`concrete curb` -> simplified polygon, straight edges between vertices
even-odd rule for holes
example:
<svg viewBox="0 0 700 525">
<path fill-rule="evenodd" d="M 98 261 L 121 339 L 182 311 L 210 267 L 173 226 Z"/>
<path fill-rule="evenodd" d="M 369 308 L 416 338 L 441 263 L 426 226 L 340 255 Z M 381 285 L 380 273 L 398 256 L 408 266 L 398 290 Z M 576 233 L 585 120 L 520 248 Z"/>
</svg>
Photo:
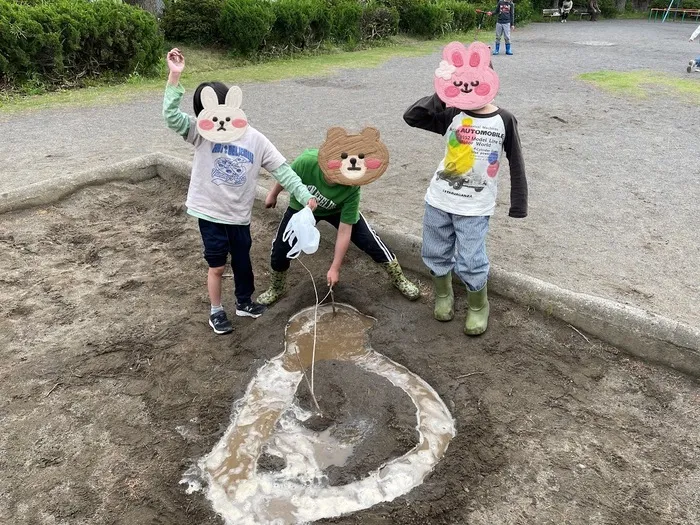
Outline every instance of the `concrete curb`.
<svg viewBox="0 0 700 525">
<path fill-rule="evenodd" d="M 93 169 L 85 172 L 58 177 L 49 181 L 41 182 L 0 194 L 0 214 L 23 209 L 50 204 L 68 196 L 78 190 L 87 186 L 120 180 L 135 182 L 143 181 L 157 176 L 157 168 L 163 156 L 159 154 L 152 154 L 122 162 L 106 167 Z"/>
<path fill-rule="evenodd" d="M 489 290 L 524 306 L 529 306 L 563 321 L 601 340 L 618 347 L 635 356 L 700 377 L 700 329 L 626 305 L 607 299 L 571 291 L 533 277 L 503 269 L 492 265 L 489 280 Z M 419 236 L 388 230 L 384 231 L 377 229 L 381 236 L 396 253 L 404 267 L 425 274 L 427 273 L 420 256 L 422 242 Z"/>
<path fill-rule="evenodd" d="M 633 355 L 695 376 L 700 378 L 700 329 L 607 299 L 570 291 L 538 279 L 492 266 L 489 284 L 490 290 L 519 304 L 532 307 L 561 320 L 597 338 L 620 348 Z M 53 203 L 86 186 L 118 180 L 137 182 L 158 176 L 167 181 L 188 179 L 191 169 L 191 162 L 160 153 L 154 153 L 107 167 L 28 186 L 0 195 L 0 214 Z M 398 222 L 374 213 L 381 222 L 392 226 L 376 229 L 382 238 L 390 245 L 405 268 L 426 275 L 420 254 L 421 238 L 412 234 L 397 231 Z M 261 209 L 267 192 L 265 188 L 258 186 L 256 196 L 256 208 Z M 280 215 L 286 207 L 284 199 L 280 199 L 276 212 Z"/>
</svg>

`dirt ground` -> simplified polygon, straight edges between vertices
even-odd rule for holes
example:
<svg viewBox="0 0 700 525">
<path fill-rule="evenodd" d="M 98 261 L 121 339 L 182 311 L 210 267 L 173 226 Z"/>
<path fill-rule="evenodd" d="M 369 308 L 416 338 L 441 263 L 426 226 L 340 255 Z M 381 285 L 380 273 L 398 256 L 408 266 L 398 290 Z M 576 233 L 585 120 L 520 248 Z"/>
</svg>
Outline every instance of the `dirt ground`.
<svg viewBox="0 0 700 525">
<path fill-rule="evenodd" d="M 229 422 L 232 407 L 260 365 L 281 351 L 285 324 L 295 312 L 314 303 L 308 276 L 298 264 L 293 264 L 290 294 L 258 320 L 236 318 L 234 335 L 214 336 L 207 324 L 206 272 L 195 222 L 183 212 L 185 187 L 154 180 L 137 185 L 122 183 L 90 188 L 53 206 L 4 215 L 0 223 L 0 457 L 0 522 L 15 525 L 190 524 L 221 523 L 201 493 L 187 495 L 179 482 L 185 471 L 215 445 Z M 379 320 L 370 335 L 373 348 L 421 375 L 443 398 L 456 420 L 457 433 L 438 467 L 425 483 L 402 498 L 326 523 L 351 524 L 693 524 L 700 521 L 700 384 L 688 377 L 632 359 L 562 323 L 494 297 L 490 330 L 478 339 L 461 335 L 465 294 L 458 292 L 457 320 L 442 325 L 431 319 L 429 290 L 420 276 L 426 295 L 416 303 L 408 303 L 391 287 L 377 265 L 354 250 L 346 263 L 336 298 Z M 363 444 L 366 453 L 335 474 L 334 483 L 360 476 L 379 461 L 400 455 L 415 442 L 404 401 L 376 399 L 379 411 L 366 414 L 379 426 L 399 425 L 393 437 Z M 269 244 L 278 215 L 258 209 L 254 217 L 254 258 L 259 290 L 265 285 Z M 317 370 L 323 404 L 340 406 L 354 386 L 359 392 L 374 385 L 371 377 L 350 386 L 327 362 Z M 322 278 L 332 255 L 326 247 L 305 260 L 317 278 Z M 231 279 L 226 280 L 226 298 L 231 296 Z"/>
<path fill-rule="evenodd" d="M 649 23 L 645 20 L 608 20 L 595 23 L 573 20 L 566 24 L 546 23 L 517 27 L 513 34 L 514 57 L 501 54 L 492 61 L 502 84 L 495 103 L 511 111 L 518 119 L 530 191 L 530 208 L 527 220 L 508 219 L 509 181 L 507 169 L 501 171 L 498 208 L 492 223 L 488 248 L 494 264 L 550 282 L 566 289 L 611 299 L 700 327 L 700 265 L 696 264 L 700 246 L 696 196 L 700 194 L 700 168 L 697 145 L 698 106 L 687 98 L 670 96 L 655 88 L 646 99 L 612 95 L 577 78 L 579 74 L 592 72 L 650 70 L 700 82 L 700 74 L 686 74 L 688 60 L 698 55 L 699 45 L 687 42 L 696 23 Z M 432 74 L 440 59 L 440 44 L 436 44 L 434 53 L 420 57 L 393 59 L 374 69 L 342 70 L 323 78 L 306 78 L 300 61 L 299 78 L 276 82 L 243 84 L 244 108 L 250 121 L 291 160 L 308 147 L 318 147 L 331 125 L 356 129 L 372 124 L 380 130 L 393 158 L 386 175 L 362 191 L 364 211 L 382 214 L 374 217 L 376 224 L 420 235 L 424 192 L 445 148 L 440 136 L 407 127 L 401 116 L 409 105 L 432 92 Z M 65 174 L 76 173 L 158 151 L 190 159 L 194 149 L 163 125 L 161 90 L 127 102 L 52 109 L 0 115 L 3 137 L 0 143 L 0 193 Z M 191 113 L 194 85 L 188 85 L 182 108 Z M 234 75 L 215 79 L 232 84 L 240 82 Z"/>
</svg>

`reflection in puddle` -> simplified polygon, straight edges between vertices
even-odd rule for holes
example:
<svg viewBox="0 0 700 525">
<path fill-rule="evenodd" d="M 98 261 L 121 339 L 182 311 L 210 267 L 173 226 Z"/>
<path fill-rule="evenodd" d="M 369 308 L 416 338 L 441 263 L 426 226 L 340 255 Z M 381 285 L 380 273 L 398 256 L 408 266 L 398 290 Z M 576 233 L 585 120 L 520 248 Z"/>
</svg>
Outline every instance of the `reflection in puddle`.
<svg viewBox="0 0 700 525">
<path fill-rule="evenodd" d="M 303 376 L 301 367 L 310 368 L 313 342 L 314 308 L 306 308 L 291 318 L 286 331 L 285 351 L 262 366 L 243 397 L 234 407 L 234 419 L 221 440 L 200 464 L 209 484 L 208 496 L 216 509 L 229 524 L 295 524 L 336 516 L 364 509 L 383 501 L 390 501 L 419 485 L 444 454 L 455 431 L 451 415 L 435 391 L 423 379 L 370 348 L 368 333 L 375 321 L 349 306 L 339 304 L 335 316 L 329 304 L 318 308 L 316 361 L 337 360 L 350 362 L 367 371 L 384 377 L 407 394 L 416 406 L 418 444 L 404 455 L 388 462 L 358 481 L 340 486 L 330 486 L 322 472 L 331 465 L 343 466 L 352 455 L 354 447 L 368 430 L 368 422 L 356 422 L 340 431 L 333 426 L 321 432 L 313 432 L 301 424 L 312 415 L 294 404 L 295 393 Z M 258 468 L 258 460 L 263 453 L 280 459 L 280 469 L 266 470 Z"/>
</svg>

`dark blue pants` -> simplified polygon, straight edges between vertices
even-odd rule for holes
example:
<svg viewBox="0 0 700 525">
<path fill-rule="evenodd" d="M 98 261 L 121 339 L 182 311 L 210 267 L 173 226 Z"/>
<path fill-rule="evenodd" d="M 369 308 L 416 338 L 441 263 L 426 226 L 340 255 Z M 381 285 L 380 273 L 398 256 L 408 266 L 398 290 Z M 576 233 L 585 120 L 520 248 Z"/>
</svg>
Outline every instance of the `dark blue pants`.
<svg viewBox="0 0 700 525">
<path fill-rule="evenodd" d="M 252 241 L 249 225 L 230 225 L 211 222 L 199 218 L 199 227 L 204 247 L 204 257 L 210 268 L 218 268 L 226 265 L 227 259 L 230 253 L 235 287 L 235 296 L 239 304 L 250 303 L 254 290 L 254 277 L 250 255 Z"/>
</svg>

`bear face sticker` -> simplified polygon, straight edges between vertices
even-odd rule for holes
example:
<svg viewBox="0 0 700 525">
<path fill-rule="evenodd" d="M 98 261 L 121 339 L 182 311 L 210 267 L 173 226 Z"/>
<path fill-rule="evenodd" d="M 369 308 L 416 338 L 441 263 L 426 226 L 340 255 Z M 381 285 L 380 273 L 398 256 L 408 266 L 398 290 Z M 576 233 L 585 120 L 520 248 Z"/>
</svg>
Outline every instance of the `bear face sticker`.
<svg viewBox="0 0 700 525">
<path fill-rule="evenodd" d="M 238 139 L 247 131 L 248 123 L 246 115 L 240 108 L 242 101 L 242 90 L 237 86 L 232 86 L 226 95 L 225 104 L 220 105 L 216 93 L 211 87 L 207 86 L 201 91 L 201 100 L 203 108 L 197 118 L 197 130 L 203 138 L 214 143 L 228 143 Z"/>
<path fill-rule="evenodd" d="M 473 42 L 467 49 L 461 42 L 452 42 L 443 49 L 443 59 L 435 72 L 434 85 L 435 91 L 439 97 L 447 106 L 467 110 L 479 109 L 493 101 L 499 89 L 499 79 L 497 74 L 490 66 L 490 49 L 486 44 L 479 42 Z"/>
<path fill-rule="evenodd" d="M 327 183 L 354 186 L 366 185 L 377 179 L 386 171 L 389 161 L 388 149 L 380 140 L 380 134 L 378 130 L 370 127 L 366 128 L 359 134 L 348 134 L 344 128 L 335 127 L 328 130 L 326 140 L 319 149 L 318 161 Z"/>
</svg>

